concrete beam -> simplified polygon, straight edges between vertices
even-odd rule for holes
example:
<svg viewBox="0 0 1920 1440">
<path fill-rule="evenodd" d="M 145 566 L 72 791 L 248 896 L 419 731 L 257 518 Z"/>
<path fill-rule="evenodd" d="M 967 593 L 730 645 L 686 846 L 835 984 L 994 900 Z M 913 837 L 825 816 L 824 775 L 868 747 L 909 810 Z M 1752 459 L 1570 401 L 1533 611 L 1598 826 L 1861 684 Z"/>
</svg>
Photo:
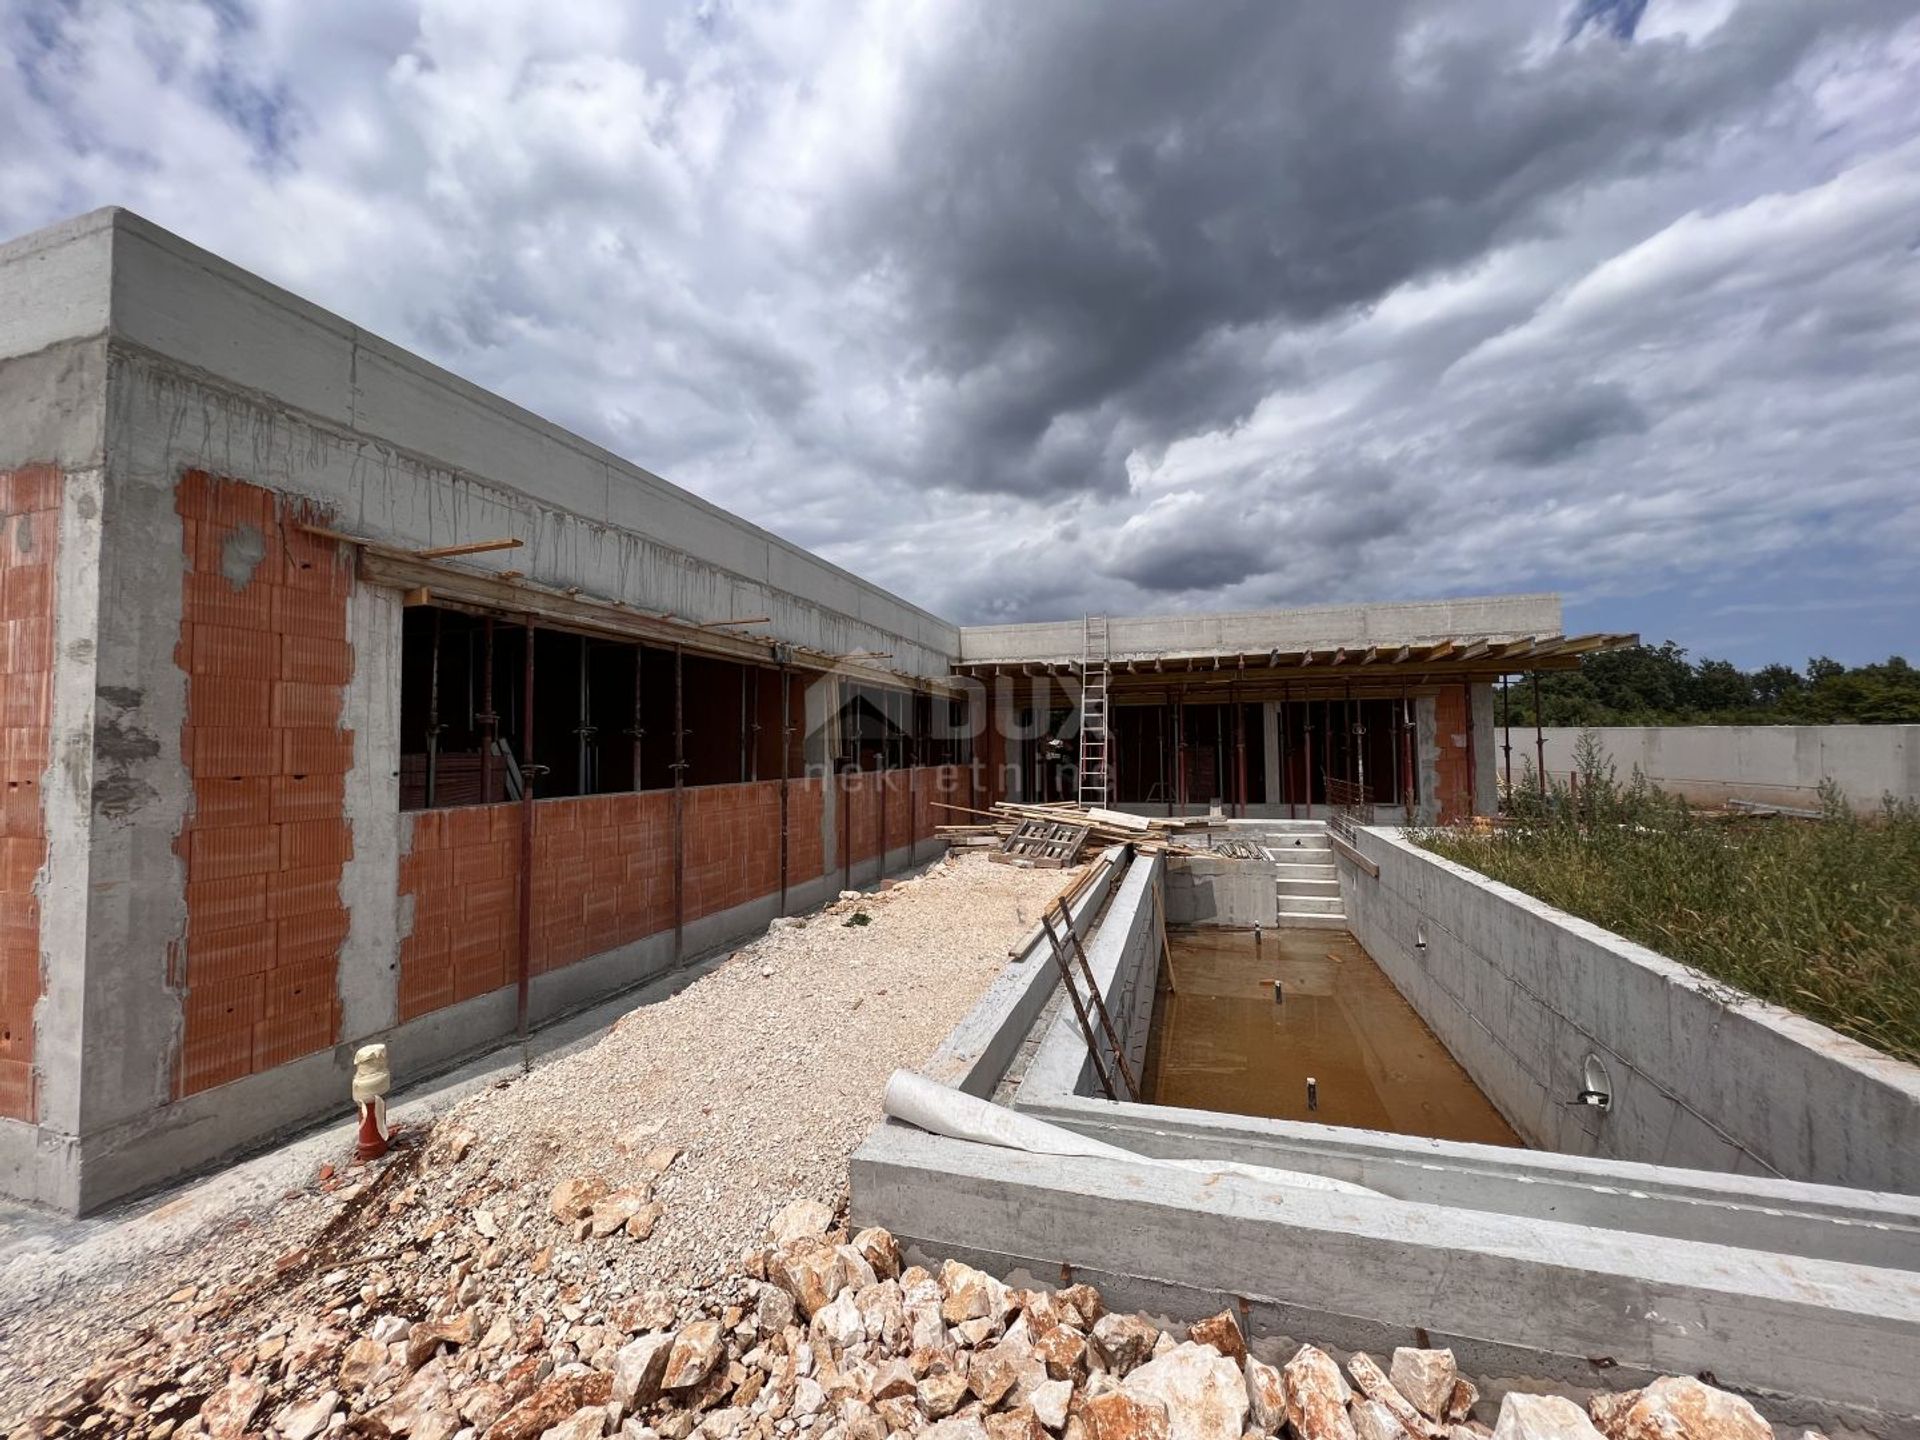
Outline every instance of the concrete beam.
<svg viewBox="0 0 1920 1440">
<path fill-rule="evenodd" d="M 1435 642 L 1457 636 L 1503 640 L 1531 634 L 1556 634 L 1561 628 L 1560 600 L 1555 594 L 1531 594 L 1414 602 L 1331 606 L 1272 611 L 1115 618 L 1109 620 L 1110 647 L 1115 657 L 1144 657 L 1159 654 L 1268 654 L 1277 650 L 1334 652 Z M 1033 623 L 966 627 L 959 631 L 959 658 L 966 663 L 1077 662 L 1081 656 L 1081 619 Z"/>
</svg>

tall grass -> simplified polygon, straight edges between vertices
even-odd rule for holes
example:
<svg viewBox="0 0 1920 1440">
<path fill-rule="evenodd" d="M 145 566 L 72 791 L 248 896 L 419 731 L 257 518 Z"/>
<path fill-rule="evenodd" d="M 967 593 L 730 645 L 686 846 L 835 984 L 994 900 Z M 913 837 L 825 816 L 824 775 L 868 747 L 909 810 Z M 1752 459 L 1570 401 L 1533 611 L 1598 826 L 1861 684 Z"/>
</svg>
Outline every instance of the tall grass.
<svg viewBox="0 0 1920 1440">
<path fill-rule="evenodd" d="M 1573 784 L 1553 783 L 1543 803 L 1534 777 L 1515 787 L 1510 824 L 1492 831 L 1462 827 L 1420 832 L 1415 838 L 1426 848 L 1679 960 L 1706 976 L 1808 1016 L 1889 1054 L 1920 1063 L 1920 805 L 1888 801 L 1876 817 L 1857 818 L 1834 791 L 1823 792 L 1823 820 L 1707 817 L 1654 788 L 1638 772 L 1622 783 L 1590 733 L 1577 748 Z"/>
</svg>

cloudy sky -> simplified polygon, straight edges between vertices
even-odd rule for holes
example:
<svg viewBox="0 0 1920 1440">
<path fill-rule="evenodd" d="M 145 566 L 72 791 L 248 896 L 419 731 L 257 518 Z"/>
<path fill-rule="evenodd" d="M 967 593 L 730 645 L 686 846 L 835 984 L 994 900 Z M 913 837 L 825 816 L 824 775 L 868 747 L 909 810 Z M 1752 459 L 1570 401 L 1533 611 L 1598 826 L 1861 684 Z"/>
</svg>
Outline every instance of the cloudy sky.
<svg viewBox="0 0 1920 1440">
<path fill-rule="evenodd" d="M 1363 4 L 827 0 L 688 6 L 618 0 L 0 0 L 0 231 L 11 235 L 101 204 L 122 204 L 957 620 L 1561 589 L 1572 628 L 1631 629 L 1744 662 L 1920 651 L 1920 0 L 1369 0 Z"/>
</svg>

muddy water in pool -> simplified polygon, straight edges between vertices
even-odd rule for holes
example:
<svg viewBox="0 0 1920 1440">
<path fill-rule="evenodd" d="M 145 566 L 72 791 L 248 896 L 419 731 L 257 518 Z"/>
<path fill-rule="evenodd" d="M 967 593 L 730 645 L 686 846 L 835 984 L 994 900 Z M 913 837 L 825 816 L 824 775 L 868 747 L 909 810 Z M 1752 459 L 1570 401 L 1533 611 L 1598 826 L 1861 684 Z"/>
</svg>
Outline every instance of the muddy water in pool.
<svg viewBox="0 0 1920 1440">
<path fill-rule="evenodd" d="M 1153 1103 L 1474 1142 L 1515 1145 L 1522 1142 L 1355 940 L 1340 930 L 1283 929 L 1264 933 L 1206 930 L 1169 932 L 1172 979 L 1163 964 L 1146 1062 L 1145 1089 Z M 1317 1108 L 1308 1108 L 1308 1077 L 1315 1081 Z"/>
</svg>

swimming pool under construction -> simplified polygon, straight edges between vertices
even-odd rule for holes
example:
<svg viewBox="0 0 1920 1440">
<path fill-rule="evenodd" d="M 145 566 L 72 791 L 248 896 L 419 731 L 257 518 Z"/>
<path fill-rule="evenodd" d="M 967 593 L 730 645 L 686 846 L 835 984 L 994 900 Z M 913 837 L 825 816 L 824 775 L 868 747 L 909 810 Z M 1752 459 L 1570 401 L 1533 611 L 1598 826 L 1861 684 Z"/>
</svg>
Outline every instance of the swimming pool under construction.
<svg viewBox="0 0 1920 1440">
<path fill-rule="evenodd" d="M 1113 1304 L 1181 1320 L 1237 1308 L 1251 1334 L 1361 1348 L 1450 1344 L 1467 1371 L 1623 1390 L 1661 1374 L 1710 1372 L 1784 1421 L 1910 1435 L 1920 1420 L 1920 1070 L 1700 978 L 1680 965 L 1418 849 L 1397 830 L 1366 826 L 1331 836 L 1321 822 L 1239 821 L 1213 827 L 1241 859 L 1107 851 L 1061 915 L 1019 953 L 927 1065 L 889 1086 L 888 1115 L 853 1158 L 854 1219 L 886 1226 L 921 1255 L 954 1255 L 1013 1281 L 1091 1280 Z"/>
</svg>

